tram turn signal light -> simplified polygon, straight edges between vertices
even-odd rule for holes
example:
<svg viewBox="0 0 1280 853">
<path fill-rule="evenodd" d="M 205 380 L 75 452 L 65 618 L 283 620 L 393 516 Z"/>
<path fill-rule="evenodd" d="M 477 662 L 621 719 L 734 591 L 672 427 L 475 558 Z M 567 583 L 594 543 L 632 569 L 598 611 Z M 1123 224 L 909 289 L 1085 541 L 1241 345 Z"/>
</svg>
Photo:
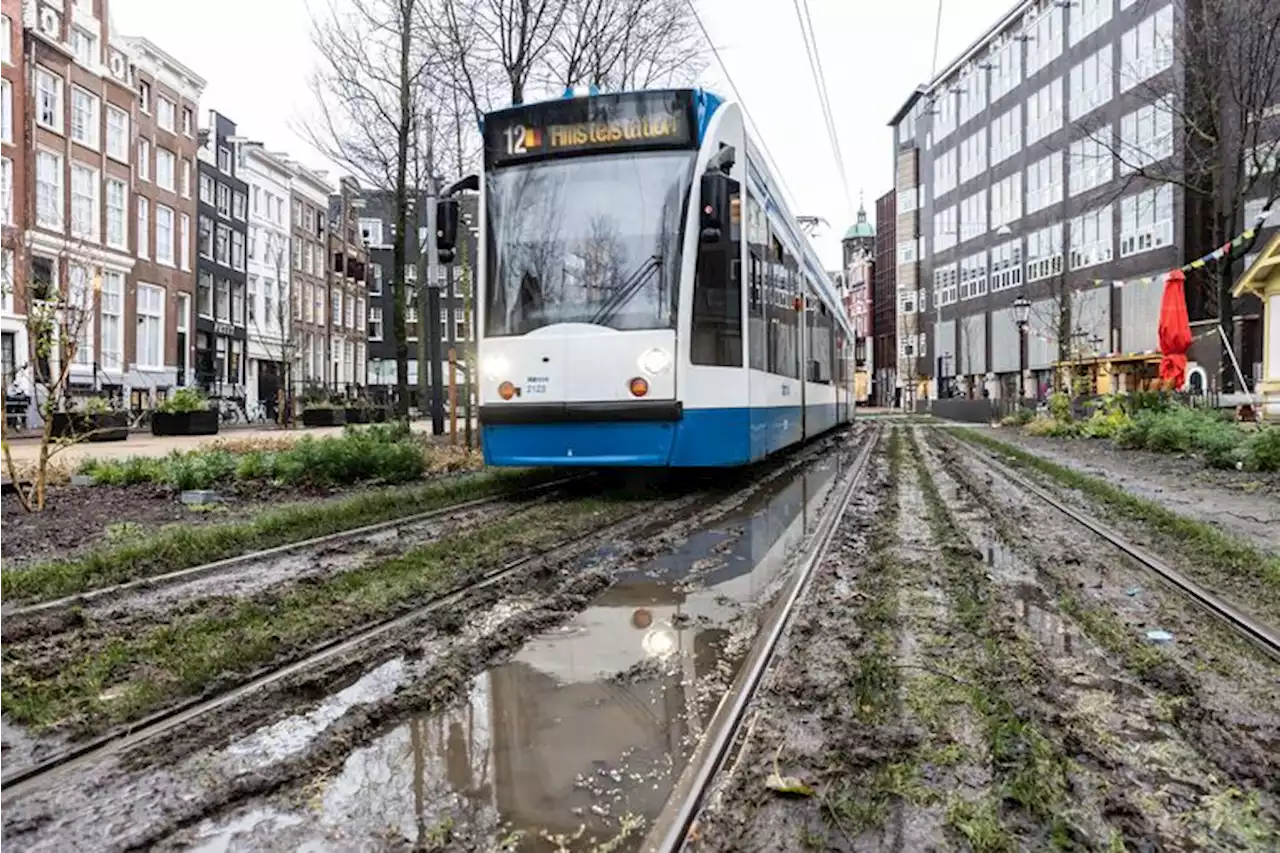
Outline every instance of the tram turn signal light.
<svg viewBox="0 0 1280 853">
<path fill-rule="evenodd" d="M 649 389 L 648 381 L 641 377 L 635 377 L 630 380 L 629 385 L 629 389 L 631 394 L 636 397 L 642 397 L 646 395 Z"/>
<path fill-rule="evenodd" d="M 505 401 L 510 401 L 516 394 L 516 389 L 513 383 L 509 381 L 503 381 L 498 388 L 498 395 Z"/>
</svg>

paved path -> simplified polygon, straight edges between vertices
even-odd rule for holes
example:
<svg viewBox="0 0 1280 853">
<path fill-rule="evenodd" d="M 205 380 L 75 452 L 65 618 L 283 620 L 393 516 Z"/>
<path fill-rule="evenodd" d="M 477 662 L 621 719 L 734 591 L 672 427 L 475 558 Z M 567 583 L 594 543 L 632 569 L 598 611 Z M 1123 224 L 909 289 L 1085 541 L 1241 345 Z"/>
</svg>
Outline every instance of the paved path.
<svg viewBox="0 0 1280 853">
<path fill-rule="evenodd" d="M 296 440 L 304 436 L 320 437 L 341 435 L 344 427 L 319 427 L 288 430 L 274 428 L 229 430 L 215 436 L 154 436 L 147 433 L 132 433 L 126 441 L 91 443 L 87 442 L 71 446 L 59 451 L 54 458 L 58 464 L 73 465 L 86 458 L 119 458 L 133 456 L 157 457 L 166 455 L 175 450 L 195 450 L 221 440 L 251 441 L 264 439 L 285 440 Z M 40 446 L 38 440 L 15 440 L 10 444 L 14 462 L 20 464 L 33 463 L 38 459 Z M 430 434 L 430 420 L 420 420 L 412 423 L 411 427 L 415 433 Z M 445 428 L 447 433 L 449 425 L 446 419 Z"/>
</svg>

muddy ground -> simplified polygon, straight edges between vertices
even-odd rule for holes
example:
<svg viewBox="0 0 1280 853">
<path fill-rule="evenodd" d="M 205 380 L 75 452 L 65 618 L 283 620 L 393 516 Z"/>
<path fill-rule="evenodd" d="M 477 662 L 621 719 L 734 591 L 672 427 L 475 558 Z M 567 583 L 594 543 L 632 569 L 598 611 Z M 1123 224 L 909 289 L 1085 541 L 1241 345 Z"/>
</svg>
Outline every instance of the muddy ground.
<svg viewBox="0 0 1280 853">
<path fill-rule="evenodd" d="M 1178 514 L 1214 525 L 1223 531 L 1249 541 L 1273 553 L 1280 553 L 1280 473 L 1254 473 L 1207 468 L 1200 459 L 1119 448 L 1109 441 L 1041 438 L 1026 435 L 1014 429 L 1001 429 L 991 433 L 994 438 L 1019 447 L 1056 463 L 1102 479 L 1141 498 L 1157 503 Z"/>
<path fill-rule="evenodd" d="M 1126 559 L 1013 486 L 939 432 L 902 429 L 891 447 L 876 522 L 844 526 L 841 542 L 823 566 L 779 665 L 750 709 L 748 744 L 738 752 L 695 831 L 698 850 L 1138 850 L 1275 849 L 1280 842 L 1280 670 L 1207 616 L 1154 583 Z M 812 796 L 784 796 L 768 789 L 766 779 L 775 772 L 813 787 Z M 1153 643 L 1145 631 L 1157 628 L 1172 633 L 1172 643 Z"/>
<path fill-rule="evenodd" d="M 133 849 L 151 844 L 184 827 L 217 815 L 272 810 L 281 797 L 294 804 L 308 800 L 313 787 L 420 714 L 438 712 L 468 697 L 478 673 L 508 658 L 532 636 L 555 636 L 556 626 L 578 613 L 622 574 L 673 550 L 767 484 L 762 482 L 726 497 L 668 502 L 667 511 L 653 511 L 610 536 L 581 543 L 570 552 L 534 562 L 515 577 L 473 595 L 390 638 L 354 650 L 323 668 L 304 671 L 220 712 L 216 719 L 185 727 L 157 742 L 83 766 L 44 787 L 6 795 L 4 841 L 26 850 Z M 387 849 L 377 840 L 337 844 L 329 849 Z M 376 809 L 384 797 L 377 789 L 360 808 Z M 817 448 L 795 464 L 810 464 L 825 450 Z M 275 849 L 292 849 L 286 837 L 280 837 Z M 172 847 L 182 847 L 182 836 L 175 836 Z"/>
</svg>

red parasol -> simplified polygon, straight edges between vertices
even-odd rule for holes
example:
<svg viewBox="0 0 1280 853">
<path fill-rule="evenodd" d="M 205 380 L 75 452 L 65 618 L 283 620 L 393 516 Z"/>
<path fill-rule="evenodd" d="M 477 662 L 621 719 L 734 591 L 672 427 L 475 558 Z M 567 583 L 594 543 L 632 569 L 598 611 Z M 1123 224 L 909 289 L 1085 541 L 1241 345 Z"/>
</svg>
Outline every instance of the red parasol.
<svg viewBox="0 0 1280 853">
<path fill-rule="evenodd" d="M 1185 274 L 1180 270 L 1174 270 L 1167 274 L 1161 309 L 1158 331 L 1160 350 L 1163 356 L 1160 368 L 1160 378 L 1175 390 L 1182 388 L 1185 381 L 1187 361 L 1186 353 L 1192 341 L 1184 290 Z"/>
</svg>

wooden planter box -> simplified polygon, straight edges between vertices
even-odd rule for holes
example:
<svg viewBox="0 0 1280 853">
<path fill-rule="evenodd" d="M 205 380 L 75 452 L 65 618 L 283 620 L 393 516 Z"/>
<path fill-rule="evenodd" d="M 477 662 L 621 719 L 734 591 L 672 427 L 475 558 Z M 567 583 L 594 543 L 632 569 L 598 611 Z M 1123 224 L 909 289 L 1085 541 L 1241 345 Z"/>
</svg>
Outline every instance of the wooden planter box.
<svg viewBox="0 0 1280 853">
<path fill-rule="evenodd" d="M 366 408 L 354 407 L 345 407 L 345 422 L 348 424 L 365 424 L 371 422 L 370 415 L 372 411 Z"/>
<path fill-rule="evenodd" d="M 95 442 L 120 441 L 128 439 L 129 425 L 128 412 L 110 412 L 93 414 L 78 412 L 54 412 L 52 418 L 51 432 L 54 437 Z"/>
<path fill-rule="evenodd" d="M 341 408 L 312 408 L 302 411 L 302 424 L 307 427 L 318 427 L 341 426 L 346 424 L 346 410 Z"/>
<path fill-rule="evenodd" d="M 154 412 L 151 421 L 151 434 L 158 436 L 185 435 L 217 435 L 219 428 L 218 411 L 207 410 L 203 411 L 174 413 Z"/>
</svg>

